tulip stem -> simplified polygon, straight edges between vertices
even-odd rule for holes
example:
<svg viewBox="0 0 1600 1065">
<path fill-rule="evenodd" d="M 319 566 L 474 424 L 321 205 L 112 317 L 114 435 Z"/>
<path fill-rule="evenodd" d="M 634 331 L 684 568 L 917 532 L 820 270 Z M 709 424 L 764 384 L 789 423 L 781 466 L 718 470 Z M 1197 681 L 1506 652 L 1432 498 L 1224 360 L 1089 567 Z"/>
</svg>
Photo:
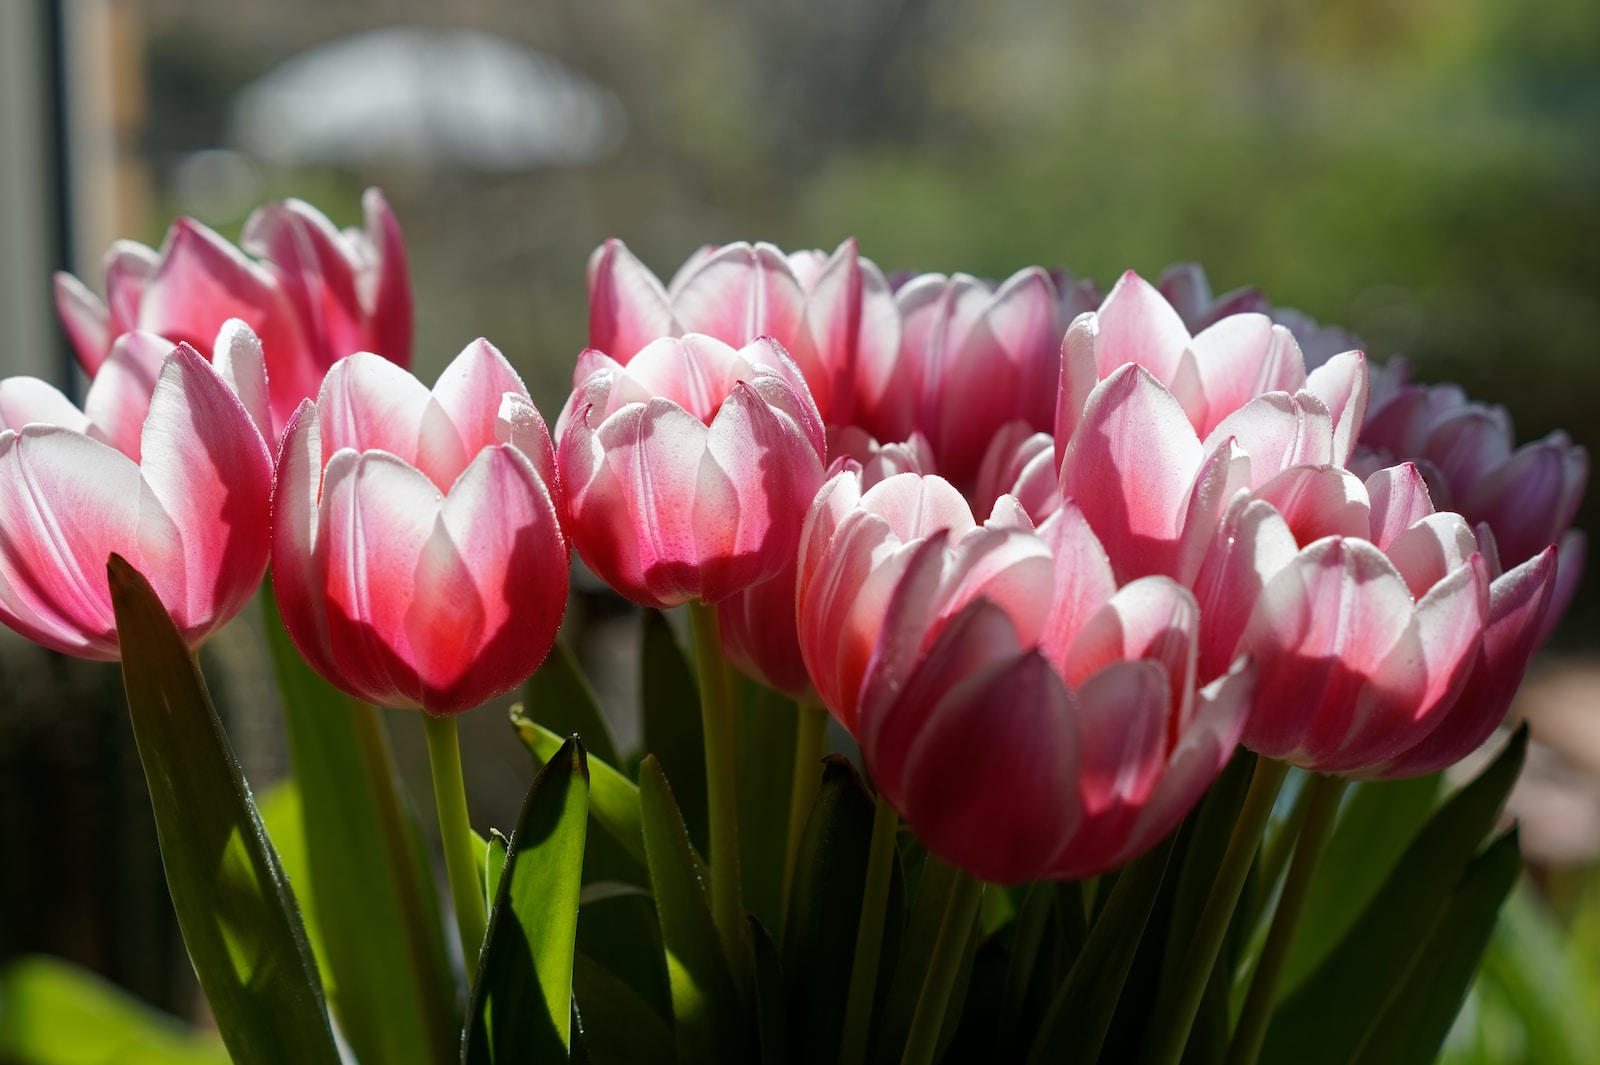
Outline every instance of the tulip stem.
<svg viewBox="0 0 1600 1065">
<path fill-rule="evenodd" d="M 486 928 L 485 904 L 478 876 L 461 766 L 456 719 L 454 715 L 434 715 L 424 712 L 422 716 L 425 725 L 436 806 L 447 873 L 459 931 L 469 990 L 474 976 Z"/>
<path fill-rule="evenodd" d="M 918 999 L 901 1061 L 903 1065 L 930 1065 L 935 1059 L 949 1001 L 958 977 L 972 927 L 977 915 L 984 888 L 983 882 L 958 869 Z"/>
<path fill-rule="evenodd" d="M 1347 781 L 1342 777 L 1317 774 L 1305 783 L 1310 794 L 1300 834 L 1266 942 L 1262 950 L 1226 1060 L 1226 1065 L 1253 1065 L 1259 1056 L 1276 998 L 1277 989 L 1293 938 L 1321 857 L 1332 832 Z"/>
<path fill-rule="evenodd" d="M 1242 808 L 1196 926 L 1195 932 L 1172 983 L 1158 998 L 1153 1032 L 1154 1052 L 1145 1059 L 1156 1065 L 1179 1065 L 1207 983 L 1212 972 L 1253 859 L 1288 770 L 1287 764 L 1261 757 L 1257 763 Z"/>
<path fill-rule="evenodd" d="M 710 837 L 711 893 L 713 919 L 737 986 L 743 989 L 746 966 L 745 925 L 742 900 L 736 793 L 736 723 L 729 689 L 726 663 L 722 651 L 716 609 L 699 602 L 689 603 L 695 648 L 702 712 Z"/>
<path fill-rule="evenodd" d="M 824 709 L 801 702 L 796 704 L 796 736 L 780 914 L 786 924 L 793 878 L 804 829 L 817 793 L 821 777 L 821 762 L 826 752 L 828 713 Z"/>
<path fill-rule="evenodd" d="M 886 914 L 891 886 L 899 818 L 880 791 L 877 795 L 851 975 L 848 993 L 839 1061 L 840 1065 L 858 1065 L 865 1060 L 871 1027 Z"/>
</svg>

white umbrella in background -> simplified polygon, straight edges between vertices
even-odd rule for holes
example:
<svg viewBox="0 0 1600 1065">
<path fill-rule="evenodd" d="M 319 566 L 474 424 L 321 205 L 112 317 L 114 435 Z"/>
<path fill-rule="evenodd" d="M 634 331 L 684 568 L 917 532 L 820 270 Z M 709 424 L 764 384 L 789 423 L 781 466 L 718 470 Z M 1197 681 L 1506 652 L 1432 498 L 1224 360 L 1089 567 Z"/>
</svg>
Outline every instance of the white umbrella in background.
<svg viewBox="0 0 1600 1065">
<path fill-rule="evenodd" d="M 493 172 L 586 164 L 615 151 L 626 130 L 626 118 L 616 97 L 551 56 L 497 35 L 475 31 L 393 27 L 333 40 L 299 53 L 245 88 L 234 105 L 231 139 L 243 150 L 264 161 L 287 167 L 311 164 L 347 164 L 399 159 L 426 166 L 460 166 Z"/>
</svg>

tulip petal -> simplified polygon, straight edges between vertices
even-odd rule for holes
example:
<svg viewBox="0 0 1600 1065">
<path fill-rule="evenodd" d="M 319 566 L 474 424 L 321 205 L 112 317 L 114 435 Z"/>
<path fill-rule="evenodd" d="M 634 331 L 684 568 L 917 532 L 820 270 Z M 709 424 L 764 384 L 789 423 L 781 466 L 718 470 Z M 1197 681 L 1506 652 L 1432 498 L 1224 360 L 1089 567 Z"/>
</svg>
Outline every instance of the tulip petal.
<svg viewBox="0 0 1600 1065">
<path fill-rule="evenodd" d="M 504 356 L 489 342 L 481 338 L 466 347 L 444 370 L 434 387 L 421 422 L 415 464 L 442 489 L 447 489 L 482 450 L 497 443 L 497 421 L 502 397 L 509 392 L 527 399 L 526 387 Z"/>
<path fill-rule="evenodd" d="M 1471 529 L 1459 515 L 1447 512 L 1425 516 L 1397 537 L 1384 552 L 1400 571 L 1413 595 L 1419 601 L 1437 584 L 1452 572 L 1464 566 L 1478 550 L 1478 542 Z"/>
<path fill-rule="evenodd" d="M 1299 543 L 1308 544 L 1328 536 L 1345 536 L 1365 540 L 1371 528 L 1370 505 L 1363 483 L 1347 470 L 1336 466 L 1314 466 L 1296 465 L 1284 470 L 1260 486 L 1254 493 L 1255 497 L 1270 504 L 1283 516 Z"/>
<path fill-rule="evenodd" d="M 495 446 L 480 451 L 452 488 L 416 561 L 414 594 L 404 620 L 410 662 L 418 673 L 423 708 L 433 713 L 458 712 L 480 704 L 520 684 L 536 667 L 554 640 L 566 600 L 566 549 L 553 502 L 529 460 L 513 447 Z M 557 581 L 559 591 L 543 585 Z"/>
<path fill-rule="evenodd" d="M 148 284 L 160 267 L 161 258 L 155 250 L 132 240 L 116 240 L 108 249 L 103 261 L 103 269 L 111 327 L 109 331 L 110 338 L 138 328 L 149 328 L 140 322 L 140 305 Z"/>
<path fill-rule="evenodd" d="M 1099 339 L 1098 317 L 1092 312 L 1086 312 L 1072 319 L 1061 344 L 1059 377 L 1053 433 L 1056 465 L 1060 464 L 1068 444 L 1081 418 L 1090 394 L 1099 380 L 1096 356 Z"/>
<path fill-rule="evenodd" d="M 170 523 L 159 529 L 160 510 L 141 483 L 138 467 L 122 453 L 82 434 L 54 426 L 33 425 L 18 432 L 0 432 L 0 620 L 37 643 L 68 654 L 104 660 L 117 658 L 118 644 L 105 574 L 106 560 L 113 551 L 145 566 L 140 524 L 156 540 L 171 533 Z M 150 574 L 165 603 L 175 586 L 166 571 Z"/>
<path fill-rule="evenodd" d="M 398 222 L 381 191 L 376 188 L 367 188 L 362 197 L 365 239 L 369 270 L 358 276 L 357 285 L 363 308 L 369 310 L 371 317 L 368 329 L 371 340 L 367 348 L 404 367 L 410 367 L 412 361 L 414 326 L 413 296 L 404 241 Z M 367 282 L 373 282 L 374 292 L 366 292 Z M 376 263 L 376 277 L 370 271 L 370 263 Z M 330 354 L 341 355 L 347 353 L 337 349 Z"/>
<path fill-rule="evenodd" d="M 1408 462 L 1376 471 L 1366 479 L 1365 486 L 1371 505 L 1370 530 L 1366 537 L 1386 553 L 1395 539 L 1415 524 L 1435 511 L 1425 480 L 1416 464 Z"/>
<path fill-rule="evenodd" d="M 219 331 L 213 351 L 212 362 L 225 382 L 234 390 L 265 440 L 270 442 L 278 440 L 271 422 L 270 405 L 270 392 L 263 349 L 260 341 L 247 324 L 238 319 L 229 319 Z"/>
<path fill-rule="evenodd" d="M 1144 368 L 1163 384 L 1169 384 L 1176 376 L 1181 358 L 1190 342 L 1190 334 L 1177 313 L 1156 288 L 1132 271 L 1127 271 L 1119 279 L 1098 311 L 1099 336 L 1096 355 L 1098 376 L 1103 380 L 1124 364 L 1133 363 Z"/>
<path fill-rule="evenodd" d="M 53 385 L 41 379 L 29 376 L 16 376 L 0 379 L 0 430 L 20 431 L 28 424 L 54 425 L 79 433 L 87 433 L 90 429 L 90 421 L 76 405 Z"/>
<path fill-rule="evenodd" d="M 1263 314 L 1237 314 L 1222 318 L 1196 335 L 1191 344 L 1205 400 L 1205 415 L 1195 428 L 1205 437 L 1227 416 L 1259 395 L 1271 392 L 1295 392 L 1306 385 L 1306 374 L 1300 350 L 1289 331 Z"/>
<path fill-rule="evenodd" d="M 315 405 L 309 399 L 302 402 L 286 426 L 277 461 L 272 508 L 271 570 L 274 593 L 287 630 L 302 656 L 325 677 L 338 677 L 341 668 L 329 655 L 329 625 L 326 607 L 328 548 L 326 537 L 321 534 L 319 508 L 323 485 L 323 455 L 319 420 Z"/>
<path fill-rule="evenodd" d="M 679 333 L 667 293 L 656 276 L 643 265 L 621 241 L 613 238 L 606 241 L 591 257 L 589 268 L 589 345 L 607 353 L 624 364 L 654 339 Z"/>
<path fill-rule="evenodd" d="M 137 331 L 120 335 L 90 386 L 83 411 L 91 423 L 89 434 L 109 444 L 138 462 L 141 456 L 141 434 L 164 359 L 175 349 L 172 343 L 154 334 Z"/>
<path fill-rule="evenodd" d="M 1054 575 L 1048 623 L 1039 640 L 1041 653 L 1064 675 L 1068 650 L 1083 628 L 1110 599 L 1117 589 L 1104 549 L 1077 507 L 1069 503 L 1052 515 L 1039 529 L 1039 535 L 1048 545 L 1054 560 Z"/>
<path fill-rule="evenodd" d="M 1189 420 L 1175 399 L 1142 367 L 1132 365 L 1115 371 L 1091 393 L 1082 421 L 1067 448 L 1061 473 L 1064 492 L 1079 506 L 1105 548 L 1120 579 L 1170 572 L 1175 564 L 1178 518 L 1183 514 L 1193 478 L 1204 454 Z"/>
<path fill-rule="evenodd" d="M 143 428 L 141 470 L 149 489 L 180 532 L 172 540 L 173 564 L 186 574 L 182 599 L 164 594 L 163 600 L 191 647 L 241 609 L 259 584 L 268 560 L 273 461 L 252 418 L 212 365 L 187 345 L 181 345 L 164 361 Z M 157 576 L 146 571 L 159 592 L 164 590 Z"/>
<path fill-rule="evenodd" d="M 413 466 L 417 462 L 426 412 L 431 398 L 427 389 L 408 371 L 375 354 L 358 353 L 338 361 L 324 377 L 317 402 L 324 453 L 330 456 L 340 449 L 387 451 Z M 449 487 L 449 480 L 442 485 L 435 482 L 441 493 Z"/>
<path fill-rule="evenodd" d="M 1270 393 L 1256 397 L 1218 423 L 1207 439 L 1206 448 L 1208 452 L 1222 439 L 1232 436 L 1251 458 L 1251 488 L 1258 488 L 1276 475 L 1295 465 L 1325 465 L 1333 463 L 1332 425 L 1328 411 L 1319 400 L 1308 392 L 1294 393 Z"/>
<path fill-rule="evenodd" d="M 95 375 L 112 345 L 110 316 L 105 304 L 75 276 L 58 270 L 53 276 L 53 296 L 57 314 L 83 370 L 91 378 Z"/>
<path fill-rule="evenodd" d="M 1269 503 L 1241 496 L 1228 509 L 1193 586 L 1201 615 L 1199 677 L 1205 683 L 1227 671 L 1235 659 L 1263 588 L 1298 556 L 1299 547 L 1285 520 Z"/>
<path fill-rule="evenodd" d="M 1367 363 L 1364 354 L 1358 351 L 1348 351 L 1334 356 L 1308 374 L 1305 389 L 1320 400 L 1330 417 L 1332 429 L 1332 449 L 1328 461 L 1342 466 L 1348 463 L 1365 418 L 1370 392 Z"/>
</svg>

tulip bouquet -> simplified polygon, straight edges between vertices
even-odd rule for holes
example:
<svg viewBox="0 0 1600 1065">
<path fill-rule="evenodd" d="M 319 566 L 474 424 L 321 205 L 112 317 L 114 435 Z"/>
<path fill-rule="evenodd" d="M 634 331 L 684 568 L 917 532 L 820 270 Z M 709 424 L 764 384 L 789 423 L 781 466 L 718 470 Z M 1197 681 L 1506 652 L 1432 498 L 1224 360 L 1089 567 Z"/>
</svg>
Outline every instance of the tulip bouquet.
<svg viewBox="0 0 1600 1065">
<path fill-rule="evenodd" d="M 1574 594 L 1585 542 L 1569 527 L 1586 483 L 1587 455 L 1560 433 L 1518 448 L 1504 410 L 1370 366 L 1349 338 L 1245 290 L 1214 298 L 1198 267 L 1171 268 L 1155 286 L 1128 272 L 1108 291 L 1035 267 L 995 284 L 964 275 L 886 275 L 849 241 L 829 255 L 741 243 L 701 250 L 665 285 L 616 240 L 590 260 L 589 339 L 553 433 L 501 352 L 478 339 L 429 388 L 410 375 L 412 301 L 400 231 L 379 193 L 368 193 L 364 229 L 342 232 L 297 200 L 262 207 L 245 225 L 241 249 L 185 219 L 156 251 L 123 242 L 107 255 L 103 300 L 70 276 L 57 281 L 59 314 L 92 382 L 83 408 L 32 378 L 0 381 L 0 621 L 63 653 L 120 661 L 179 925 L 229 1055 L 243 1062 L 1120 1062 L 1429 1062 L 1449 1030 L 1519 864 L 1515 833 L 1495 826 L 1523 752 L 1520 732 L 1473 781 L 1446 793 L 1439 774 L 1495 736 L 1527 665 Z M 192 652 L 262 589 L 295 773 L 258 808 L 219 725 Z M 574 656 L 559 643 L 572 555 L 646 613 L 640 655 L 644 751 L 620 751 Z M 511 833 L 476 834 L 468 820 L 455 716 L 520 688 L 507 732 L 541 767 Z M 420 711 L 428 742 L 449 906 L 444 907 L 377 708 Z"/>
</svg>

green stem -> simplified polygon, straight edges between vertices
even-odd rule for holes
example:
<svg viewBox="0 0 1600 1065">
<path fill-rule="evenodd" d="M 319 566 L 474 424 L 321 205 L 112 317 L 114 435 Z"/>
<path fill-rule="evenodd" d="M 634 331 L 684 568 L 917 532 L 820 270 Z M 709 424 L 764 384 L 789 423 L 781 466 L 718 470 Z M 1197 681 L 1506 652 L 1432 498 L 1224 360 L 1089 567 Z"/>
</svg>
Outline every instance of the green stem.
<svg viewBox="0 0 1600 1065">
<path fill-rule="evenodd" d="M 443 959 L 439 957 L 435 920 L 431 902 L 418 879 L 418 870 L 427 870 L 427 864 L 418 850 L 416 838 L 399 798 L 400 779 L 380 710 L 360 699 L 347 698 L 351 719 L 362 768 L 377 816 L 380 843 L 403 924 L 407 956 L 415 986 L 425 989 L 439 988 Z M 425 1019 L 435 1037 L 432 1046 L 450 1046 L 458 1034 L 448 1009 L 430 1009 Z M 437 993 L 424 996 L 424 1003 L 436 1008 L 444 1002 Z"/>
<path fill-rule="evenodd" d="M 802 702 L 796 704 L 796 737 L 780 912 L 782 923 L 786 922 L 793 877 L 804 829 L 818 790 L 821 777 L 821 762 L 826 752 L 828 711 Z"/>
<path fill-rule="evenodd" d="M 486 930 L 485 905 L 478 876 L 461 767 L 456 719 L 453 715 L 436 716 L 423 712 L 436 805 L 448 878 L 460 935 L 469 990 Z"/>
<path fill-rule="evenodd" d="M 690 602 L 689 609 L 693 632 L 702 712 L 710 837 L 711 895 L 714 921 L 737 986 L 745 987 L 746 955 L 736 800 L 736 725 L 715 609 L 698 602 Z"/>
<path fill-rule="evenodd" d="M 1310 794 L 1303 825 L 1266 942 L 1262 950 L 1226 1060 L 1226 1065 L 1253 1065 L 1259 1055 L 1272 1012 L 1283 968 L 1321 856 L 1331 835 L 1347 781 L 1342 777 L 1316 774 L 1305 785 Z"/>
<path fill-rule="evenodd" d="M 1258 761 L 1249 789 L 1217 874 L 1198 921 L 1192 942 L 1169 990 L 1158 998 L 1153 1034 L 1154 1052 L 1146 1059 L 1156 1065 L 1179 1065 L 1209 977 L 1214 967 L 1250 867 L 1288 768 L 1285 764 L 1264 757 Z"/>
<path fill-rule="evenodd" d="M 887 908 L 894 864 L 898 817 L 879 791 L 877 795 L 864 884 L 839 1060 L 840 1065 L 858 1065 L 865 1060 L 870 1032 Z"/>
<path fill-rule="evenodd" d="M 902 1065 L 931 1065 L 935 1058 L 949 1000 L 956 982 L 984 889 L 983 882 L 957 870 L 956 879 L 935 944 L 917 1003 L 902 1059 Z"/>
</svg>

